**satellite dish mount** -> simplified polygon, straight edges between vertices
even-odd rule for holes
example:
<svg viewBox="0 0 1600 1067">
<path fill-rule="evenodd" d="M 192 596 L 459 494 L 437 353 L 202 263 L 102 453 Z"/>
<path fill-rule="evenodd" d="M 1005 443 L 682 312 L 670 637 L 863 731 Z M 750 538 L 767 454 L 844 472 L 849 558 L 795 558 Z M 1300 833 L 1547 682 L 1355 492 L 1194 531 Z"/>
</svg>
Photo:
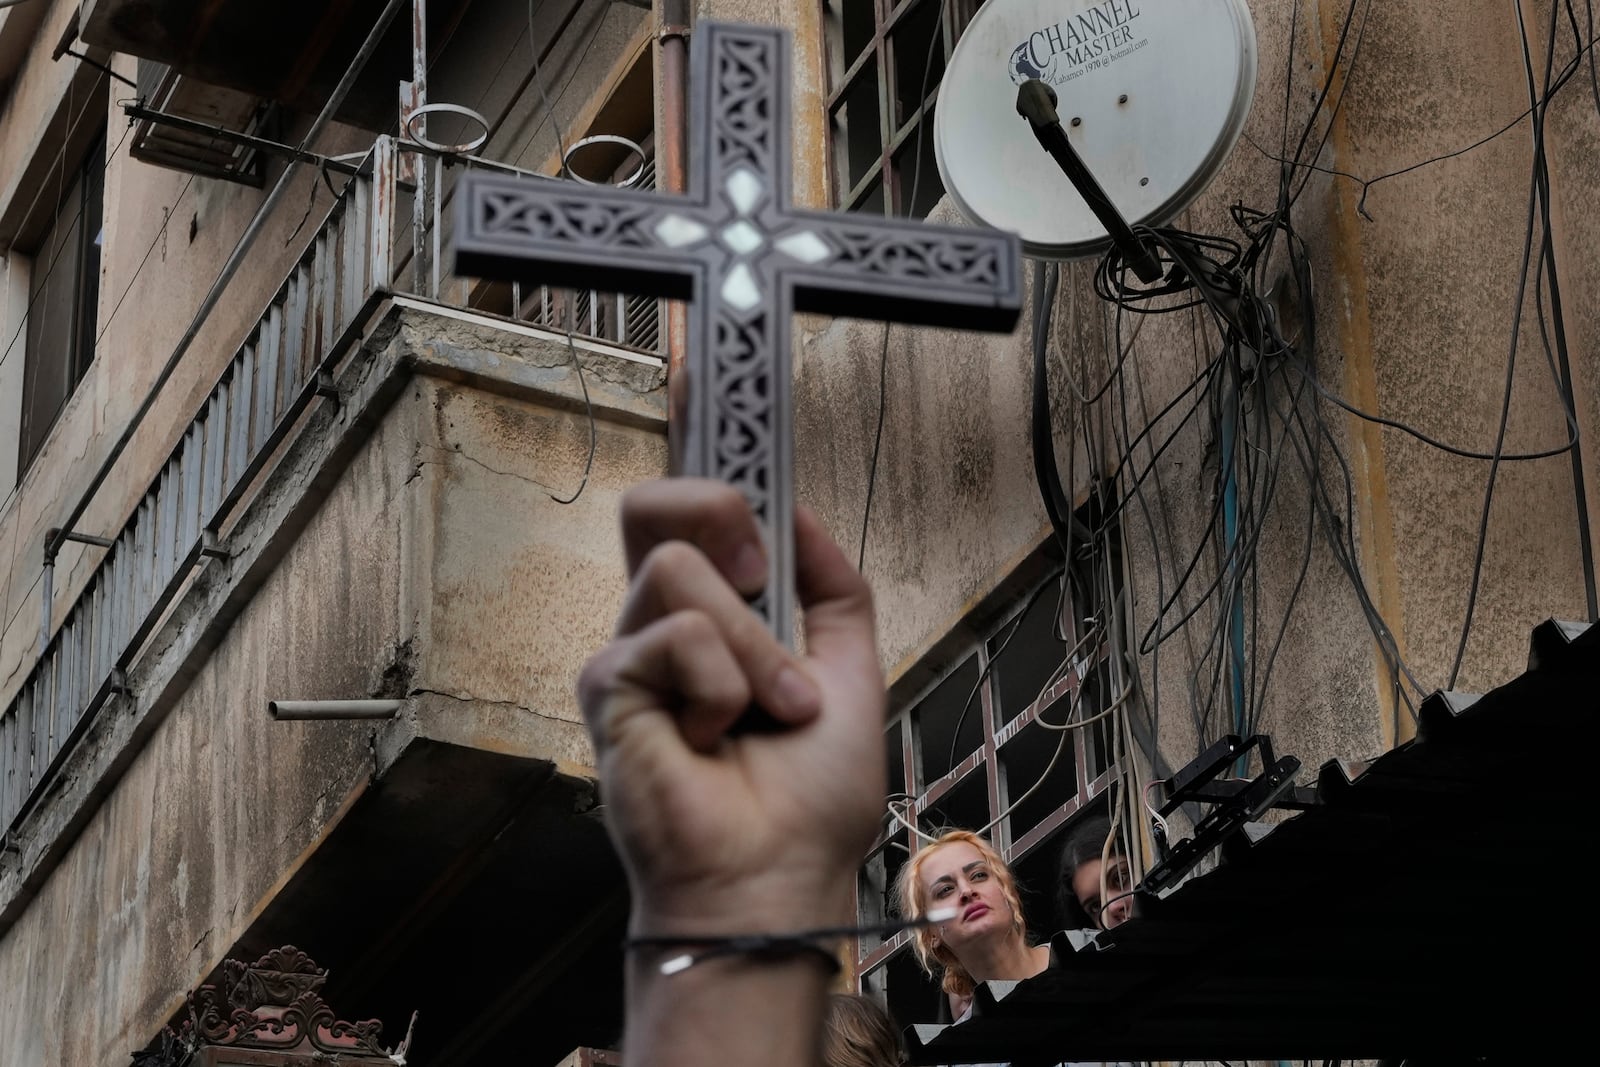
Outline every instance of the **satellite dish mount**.
<svg viewBox="0 0 1600 1067">
<path fill-rule="evenodd" d="M 1016 107 L 1019 114 L 1027 119 L 1038 142 L 1060 167 L 1105 229 L 1111 241 L 1121 252 L 1124 260 L 1144 284 L 1153 284 L 1161 280 L 1163 272 L 1159 259 L 1139 238 L 1074 149 L 1060 122 L 1056 108 L 1057 94 L 1049 85 L 1038 79 L 1027 79 L 1018 88 Z"/>
<path fill-rule="evenodd" d="M 1247 0 L 986 0 L 965 29 L 945 71 L 934 116 L 936 159 L 945 190 L 968 221 L 1019 234 L 1026 255 L 1055 262 L 1095 258 L 1110 250 L 1147 286 L 1154 287 L 1173 271 L 1167 248 L 1151 231 L 1170 224 L 1216 176 L 1243 130 L 1256 84 L 1256 42 Z"/>
</svg>

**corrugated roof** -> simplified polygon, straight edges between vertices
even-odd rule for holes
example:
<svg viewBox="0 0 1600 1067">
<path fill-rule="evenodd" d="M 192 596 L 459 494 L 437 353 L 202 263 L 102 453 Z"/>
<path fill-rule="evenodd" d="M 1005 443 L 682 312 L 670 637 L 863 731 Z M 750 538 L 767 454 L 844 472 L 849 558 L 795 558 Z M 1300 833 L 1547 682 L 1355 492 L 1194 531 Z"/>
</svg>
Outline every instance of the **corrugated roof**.
<svg viewBox="0 0 1600 1067">
<path fill-rule="evenodd" d="M 1217 869 L 1186 884 L 1130 923 L 1094 937 L 1056 935 L 1057 966 L 1028 982 L 980 987 L 973 1019 L 957 1027 L 916 1027 L 909 1036 L 913 1063 L 1054 1063 L 1070 1061 L 1300 1059 L 1512 1054 L 1576 1043 L 1585 1024 L 1596 924 L 1585 892 L 1595 834 L 1591 822 L 1596 725 L 1600 702 L 1600 628 L 1550 622 L 1535 630 L 1528 673 L 1480 698 L 1441 692 L 1421 708 L 1418 738 L 1377 759 L 1352 779 L 1336 761 L 1323 767 L 1317 784 L 1321 803 L 1253 842 L 1238 834 Z"/>
</svg>

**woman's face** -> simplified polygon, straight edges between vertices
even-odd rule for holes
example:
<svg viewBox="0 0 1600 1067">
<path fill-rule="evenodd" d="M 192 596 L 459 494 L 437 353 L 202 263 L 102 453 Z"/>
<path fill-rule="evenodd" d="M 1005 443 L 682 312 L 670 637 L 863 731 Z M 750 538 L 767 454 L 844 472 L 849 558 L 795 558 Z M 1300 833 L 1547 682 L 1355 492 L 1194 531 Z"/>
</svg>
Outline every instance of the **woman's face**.
<svg viewBox="0 0 1600 1067">
<path fill-rule="evenodd" d="M 1071 888 L 1078 902 L 1085 912 L 1100 928 L 1110 930 L 1132 917 L 1134 899 L 1130 892 L 1127 860 L 1122 857 L 1112 857 L 1106 874 L 1103 899 L 1101 877 L 1105 865 L 1097 858 L 1085 862 L 1078 867 L 1071 878 Z"/>
<path fill-rule="evenodd" d="M 927 910 L 956 908 L 956 915 L 938 926 L 938 936 L 959 958 L 964 947 L 982 939 L 1009 936 L 1014 932 L 1014 916 L 1004 894 L 1001 879 L 976 847 L 966 842 L 956 842 L 938 847 L 922 864 L 919 874 Z"/>
</svg>

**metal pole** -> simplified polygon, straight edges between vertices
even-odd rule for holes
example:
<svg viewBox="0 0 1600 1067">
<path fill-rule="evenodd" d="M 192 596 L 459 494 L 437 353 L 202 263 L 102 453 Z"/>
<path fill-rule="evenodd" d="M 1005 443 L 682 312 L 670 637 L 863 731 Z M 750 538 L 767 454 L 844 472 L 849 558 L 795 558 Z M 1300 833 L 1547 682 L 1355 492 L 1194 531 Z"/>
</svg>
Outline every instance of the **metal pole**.
<svg viewBox="0 0 1600 1067">
<path fill-rule="evenodd" d="M 289 162 L 277 183 L 263 202 L 202 302 L 193 319 L 145 397 L 76 504 L 59 527 L 65 531 L 73 528 L 123 452 L 169 378 L 198 335 L 208 317 L 264 227 L 265 222 L 286 192 L 299 163 L 297 158 Z M 385 32 L 405 0 L 390 0 L 322 110 L 316 117 L 297 151 L 304 154 L 325 128 L 354 85 L 357 78 L 381 42 Z M 64 539 L 59 536 L 46 540 L 46 559 L 51 560 Z"/>
<path fill-rule="evenodd" d="M 436 265 L 429 263 L 430 245 L 426 235 L 429 219 L 428 200 L 431 175 L 426 160 L 419 152 L 413 155 L 415 184 L 413 203 L 413 292 L 436 297 Z M 428 103 L 427 80 L 426 0 L 413 0 L 413 70 L 407 98 L 414 112 Z M 424 113 L 413 130 L 407 122 L 401 133 L 411 138 L 425 139 L 427 135 L 427 118 Z"/>
<path fill-rule="evenodd" d="M 38 646 L 38 655 L 42 658 L 47 648 L 50 635 L 53 594 L 53 580 L 55 565 L 55 554 L 49 547 L 47 542 L 46 553 L 43 570 L 43 582 L 41 612 L 41 622 Z"/>
<path fill-rule="evenodd" d="M 658 29 L 660 84 L 659 128 L 656 140 L 658 185 L 665 191 L 682 193 L 687 189 L 687 130 L 688 44 L 692 18 L 690 0 L 659 0 L 659 22 Z M 686 304 L 681 301 L 664 301 L 664 346 L 667 362 L 669 458 L 675 472 L 683 443 L 679 436 L 687 415 L 687 376 L 680 373 L 686 368 L 688 323 Z"/>
<path fill-rule="evenodd" d="M 280 700 L 268 701 L 268 711 L 275 721 L 321 721 L 394 718 L 404 704 L 399 700 L 358 700 L 298 701 Z"/>
</svg>

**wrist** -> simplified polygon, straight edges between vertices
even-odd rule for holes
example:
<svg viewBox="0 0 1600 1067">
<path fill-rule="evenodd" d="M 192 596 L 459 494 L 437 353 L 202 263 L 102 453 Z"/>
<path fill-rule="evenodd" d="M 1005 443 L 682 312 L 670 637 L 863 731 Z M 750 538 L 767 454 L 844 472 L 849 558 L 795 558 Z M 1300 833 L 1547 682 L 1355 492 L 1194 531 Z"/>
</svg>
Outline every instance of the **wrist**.
<svg viewBox="0 0 1600 1067">
<path fill-rule="evenodd" d="M 694 884 L 663 887 L 634 885 L 629 928 L 630 938 L 687 937 L 725 938 L 730 936 L 770 934 L 783 936 L 817 928 L 847 925 L 851 922 L 851 871 L 827 876 L 798 878 L 778 872 L 717 884 Z"/>
<path fill-rule="evenodd" d="M 631 952 L 626 966 L 628 1027 L 623 1044 L 629 1067 L 697 1067 L 709 1063 L 761 1062 L 768 1067 L 814 1067 L 819 1058 L 818 1046 L 825 998 L 832 977 L 817 959 L 801 956 L 773 959 L 732 955 L 713 958 L 672 976 L 660 974 L 660 954 Z"/>
</svg>

